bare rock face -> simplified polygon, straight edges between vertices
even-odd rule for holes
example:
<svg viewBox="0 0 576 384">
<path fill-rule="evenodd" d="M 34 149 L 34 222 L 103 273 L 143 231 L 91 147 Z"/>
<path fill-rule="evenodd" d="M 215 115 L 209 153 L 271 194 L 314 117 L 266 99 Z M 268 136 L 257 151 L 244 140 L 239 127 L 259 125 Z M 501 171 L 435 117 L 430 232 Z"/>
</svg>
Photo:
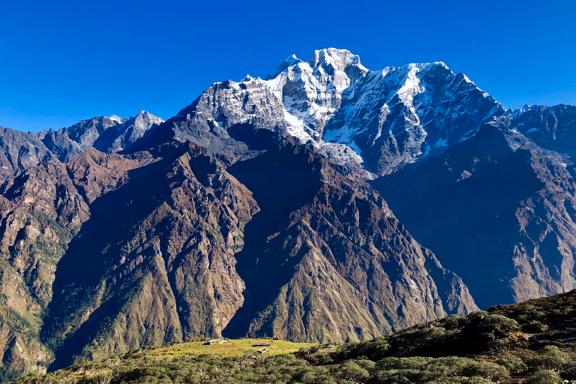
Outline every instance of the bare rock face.
<svg viewBox="0 0 576 384">
<path fill-rule="evenodd" d="M 472 138 L 450 148 L 442 155 L 391 176 L 379 180 L 375 183 L 390 203 L 402 222 L 424 245 L 432 249 L 446 266 L 464 278 L 479 306 L 486 307 L 496 302 L 514 302 L 571 290 L 574 285 L 574 251 L 576 247 L 574 205 L 574 173 L 561 155 L 542 150 L 521 135 L 500 126 L 488 125 Z"/>
<path fill-rule="evenodd" d="M 163 120 L 146 111 L 141 111 L 136 115 L 128 119 L 115 116 L 101 116 L 81 121 L 69 127 L 39 132 L 38 137 L 47 149 L 51 153 L 60 160 L 65 162 L 92 148 L 105 152 L 121 152 L 145 135 L 147 131 L 157 125 L 161 124 Z"/>
<path fill-rule="evenodd" d="M 10 176 L 16 173 L 27 169 L 51 157 L 51 153 L 37 137 L 35 134 L 28 132 L 23 132 L 11 129 L 0 127 L 0 181 L 3 181 Z"/>
<path fill-rule="evenodd" d="M 88 206 L 76 189 L 63 164 L 50 160 L 32 167 L 20 175 L 9 180 L 1 187 L 0 210 L 0 298 L 0 350 L 4 356 L 2 367 L 4 379 L 27 372 L 43 372 L 52 358 L 51 351 L 40 342 L 39 333 L 46 308 L 52 299 L 52 285 L 58 261 L 64 254 L 70 240 L 78 230 L 89 214 Z"/>
<path fill-rule="evenodd" d="M 245 302 L 225 331 L 227 335 L 237 337 L 244 335 L 260 336 L 269 335 L 298 340 L 345 341 L 364 339 L 446 314 L 475 310 L 476 305 L 461 280 L 444 269 L 431 253 L 422 247 L 403 229 L 385 203 L 373 189 L 364 184 L 353 184 L 318 157 L 301 148 L 287 147 L 232 166 L 231 172 L 253 191 L 261 210 L 247 226 L 245 233 L 245 248 L 237 255 L 239 272 L 246 285 Z"/>
<path fill-rule="evenodd" d="M 148 130 L 164 122 L 163 120 L 158 117 L 153 115 L 146 111 L 140 111 L 137 115 L 126 120 L 121 123 L 114 126 L 110 129 L 103 131 L 94 142 L 94 147 L 105 152 L 117 152 L 122 151 L 127 148 L 145 135 Z"/>
<path fill-rule="evenodd" d="M 96 200 L 91 206 L 92 214 L 61 260 L 54 285 L 56 294 L 50 305 L 43 332 L 44 338 L 56 352 L 56 365 L 67 363 L 75 356 L 100 357 L 148 345 L 157 345 L 203 335 L 219 335 L 243 300 L 242 292 L 244 285 L 236 272 L 234 254 L 243 244 L 242 228 L 257 209 L 249 191 L 212 159 L 192 148 L 183 152 L 176 149 L 164 158 L 129 172 L 127 182 Z"/>
<path fill-rule="evenodd" d="M 262 79 L 251 79 L 240 83 L 229 81 L 222 83 L 217 83 L 210 87 L 191 105 L 181 111 L 165 123 L 150 130 L 148 134 L 139 142 L 134 143 L 136 148 L 153 146 L 155 143 L 173 140 L 184 142 L 189 141 L 206 149 L 209 154 L 222 160 L 228 164 L 249 156 L 254 150 L 266 145 L 270 136 L 282 130 L 284 116 L 281 102 Z"/>
<path fill-rule="evenodd" d="M 52 130 L 41 132 L 39 136 L 48 149 L 54 153 L 60 160 L 65 161 L 80 153 L 84 150 L 92 146 L 105 131 L 113 127 L 124 123 L 125 119 L 115 116 L 102 116 L 81 121 L 69 127 L 56 130 Z"/>
<path fill-rule="evenodd" d="M 522 133 L 543 148 L 567 154 L 573 158 L 576 153 L 574 143 L 576 143 L 576 131 L 574 127 L 576 124 L 576 106 L 564 105 L 551 106 L 553 107 L 539 106 L 527 106 L 513 113 L 511 119 L 510 128 Z"/>
</svg>

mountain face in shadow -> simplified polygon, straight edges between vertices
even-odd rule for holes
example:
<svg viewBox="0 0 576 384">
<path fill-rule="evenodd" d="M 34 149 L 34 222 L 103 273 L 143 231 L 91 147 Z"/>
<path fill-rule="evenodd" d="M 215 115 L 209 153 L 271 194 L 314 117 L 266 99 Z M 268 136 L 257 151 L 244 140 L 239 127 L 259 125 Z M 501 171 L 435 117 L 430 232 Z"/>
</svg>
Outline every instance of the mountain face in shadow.
<svg viewBox="0 0 576 384">
<path fill-rule="evenodd" d="M 488 125 L 473 138 L 449 149 L 439 157 L 378 180 L 374 183 L 387 199 L 401 221 L 422 243 L 436 252 L 447 267 L 459 273 L 468 284 L 475 299 L 481 307 L 487 307 L 497 302 L 508 303 L 569 290 L 573 287 L 574 244 L 574 176 L 563 164 L 560 156 L 548 153 L 521 138 L 516 142 L 516 135 Z"/>
</svg>

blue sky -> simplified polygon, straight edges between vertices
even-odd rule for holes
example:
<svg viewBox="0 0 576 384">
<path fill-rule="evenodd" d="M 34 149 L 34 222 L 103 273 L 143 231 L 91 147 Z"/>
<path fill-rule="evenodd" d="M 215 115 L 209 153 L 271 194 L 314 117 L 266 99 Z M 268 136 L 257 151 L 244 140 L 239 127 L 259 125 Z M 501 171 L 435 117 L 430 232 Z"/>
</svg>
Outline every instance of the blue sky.
<svg viewBox="0 0 576 384">
<path fill-rule="evenodd" d="M 576 103 L 576 2 L 569 0 L 520 0 L 352 1 L 272 1 L 218 1 L 149 0 L 37 1 L 1 1 L 0 8 L 0 125 L 29 130 L 66 126 L 86 117 L 114 114 L 130 117 L 143 108 L 164 118 L 169 117 L 188 104 L 206 87 L 216 81 L 241 78 L 248 74 L 263 76 L 273 71 L 284 58 L 293 53 L 302 58 L 309 58 L 314 49 L 326 47 L 346 48 L 360 55 L 364 64 L 371 69 L 414 62 L 444 60 L 455 72 L 464 72 L 480 86 L 510 108 L 529 103 L 553 104 Z"/>
</svg>

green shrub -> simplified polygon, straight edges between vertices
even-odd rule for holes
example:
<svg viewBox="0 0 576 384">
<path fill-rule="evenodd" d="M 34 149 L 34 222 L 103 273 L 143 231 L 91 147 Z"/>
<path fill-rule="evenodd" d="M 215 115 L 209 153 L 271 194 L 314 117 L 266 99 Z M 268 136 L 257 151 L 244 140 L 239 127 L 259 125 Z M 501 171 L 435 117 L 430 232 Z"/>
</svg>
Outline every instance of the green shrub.
<svg viewBox="0 0 576 384">
<path fill-rule="evenodd" d="M 518 356 L 510 353 L 503 353 L 499 355 L 497 359 L 496 358 L 496 363 L 507 368 L 508 371 L 512 373 L 516 373 L 524 371 L 526 369 L 526 365 L 522 359 Z"/>
<path fill-rule="evenodd" d="M 366 381 L 370 376 L 369 371 L 358 364 L 354 361 L 346 361 L 336 370 L 336 375 L 339 379 L 344 380 L 350 381 L 354 383 L 361 383 Z"/>
<path fill-rule="evenodd" d="M 471 360 L 457 373 L 461 376 L 472 377 L 479 377 L 487 379 L 498 382 L 503 380 L 509 377 L 509 372 L 507 368 L 498 364 L 486 361 L 477 361 Z"/>
<path fill-rule="evenodd" d="M 385 357 L 390 347 L 388 339 L 383 337 L 382 337 L 366 342 L 350 344 L 341 347 L 339 351 L 333 355 L 335 362 L 340 362 L 347 359 L 355 359 L 359 357 L 365 357 L 375 361 Z"/>
<path fill-rule="evenodd" d="M 545 348 L 527 361 L 528 365 L 533 368 L 544 369 L 555 369 L 559 370 L 568 360 L 569 357 L 568 354 L 562 351 L 556 346 L 546 346 Z"/>
<path fill-rule="evenodd" d="M 558 384 L 562 383 L 562 379 L 558 373 L 552 370 L 541 370 L 534 373 L 526 379 L 526 384 Z"/>
</svg>

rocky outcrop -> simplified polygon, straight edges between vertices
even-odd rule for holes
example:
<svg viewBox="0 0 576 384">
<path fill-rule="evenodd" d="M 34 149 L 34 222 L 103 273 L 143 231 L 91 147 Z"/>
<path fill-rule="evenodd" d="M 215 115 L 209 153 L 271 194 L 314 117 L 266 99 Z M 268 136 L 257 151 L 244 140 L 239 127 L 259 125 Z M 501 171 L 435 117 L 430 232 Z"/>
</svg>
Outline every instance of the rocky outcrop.
<svg viewBox="0 0 576 384">
<path fill-rule="evenodd" d="M 105 152 L 116 152 L 124 150 L 129 147 L 145 135 L 147 131 L 156 125 L 163 123 L 163 120 L 158 117 L 153 115 L 146 111 L 140 111 L 137 115 L 128 119 L 120 124 L 115 125 L 110 129 L 103 131 L 94 142 L 93 146 L 98 149 Z"/>
<path fill-rule="evenodd" d="M 551 106 L 553 107 L 541 106 L 527 106 L 511 114 L 510 128 L 522 133 L 543 148 L 567 154 L 573 158 L 576 153 L 574 143 L 576 143 L 576 131 L 574 127 L 576 124 L 576 106 L 564 105 Z"/>
</svg>

